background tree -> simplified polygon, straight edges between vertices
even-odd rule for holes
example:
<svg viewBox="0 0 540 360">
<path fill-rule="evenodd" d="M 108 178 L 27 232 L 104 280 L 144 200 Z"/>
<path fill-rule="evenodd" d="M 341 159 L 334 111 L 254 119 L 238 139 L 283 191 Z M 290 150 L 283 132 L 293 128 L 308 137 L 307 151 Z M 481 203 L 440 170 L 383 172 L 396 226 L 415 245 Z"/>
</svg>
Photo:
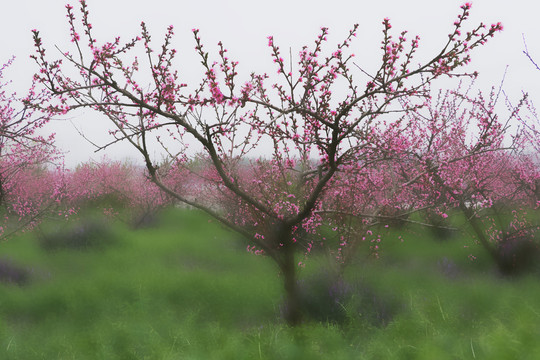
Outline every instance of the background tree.
<svg viewBox="0 0 540 360">
<path fill-rule="evenodd" d="M 509 251 L 515 251 L 508 246 L 521 246 L 527 241 L 531 255 L 536 246 L 531 232 L 519 243 L 512 245 L 508 241 L 517 242 L 513 234 L 517 232 L 524 236 L 525 226 L 521 213 L 536 206 L 535 196 L 530 191 L 538 174 L 537 167 L 528 156 L 528 138 L 522 127 L 517 126 L 521 108 L 526 108 L 526 98 L 516 107 L 511 107 L 507 118 L 500 117 L 496 105 L 503 92 L 494 88 L 487 98 L 480 92 L 473 97 L 470 89 L 441 92 L 435 100 L 429 99 L 426 107 L 407 114 L 413 123 L 421 125 L 416 129 L 411 127 L 409 137 L 414 142 L 409 159 L 413 167 L 405 181 L 417 181 L 421 189 L 416 195 L 419 203 L 427 207 L 436 205 L 435 212 L 446 218 L 453 207 L 459 209 L 472 229 L 478 242 L 482 245 L 503 273 L 511 273 L 518 266 L 509 264 Z"/>
<path fill-rule="evenodd" d="M 48 213 L 58 205 L 58 201 L 62 198 L 62 177 L 58 171 L 54 169 L 54 161 L 59 160 L 59 155 L 54 146 L 54 134 L 44 135 L 43 127 L 48 123 L 50 116 L 35 110 L 35 104 L 45 100 L 46 92 L 36 92 L 35 83 L 30 89 L 26 97 L 20 97 L 15 93 L 10 91 L 10 82 L 4 80 L 4 73 L 12 63 L 13 58 L 0 67 L 0 206 L 2 210 L 2 221 L 0 227 L 0 234 L 6 236 L 18 230 L 34 226 L 44 214 Z"/>
<path fill-rule="evenodd" d="M 484 43 L 503 27 L 499 23 L 488 27 L 482 24 L 468 31 L 461 29 L 469 15 L 470 3 L 465 4 L 448 37 L 433 57 L 416 66 L 414 58 L 419 42 L 418 37 L 408 41 L 404 31 L 394 40 L 388 18 L 383 21 L 380 67 L 372 73 L 352 67 L 353 55 L 348 51 L 357 26 L 330 53 L 323 52 L 328 30 L 324 27 L 311 47 L 303 47 L 294 66 L 283 59 L 279 48 L 269 36 L 268 43 L 278 75 L 253 74 L 242 81 L 237 72 L 238 64 L 227 57 L 227 51 L 221 43 L 215 60 L 205 51 L 197 29 L 193 31 L 204 74 L 199 84 L 189 86 L 181 82 L 179 71 L 174 68 L 175 49 L 170 46 L 174 28 L 169 27 L 162 46 L 154 51 L 149 32 L 143 22 L 141 35 L 124 44 L 118 38 L 100 45 L 93 35 L 85 0 L 81 2 L 82 28 L 77 27 L 72 6 L 67 6 L 71 37 L 76 51 L 63 53 L 63 60 L 48 60 L 38 31 L 33 31 L 39 72 L 34 77 L 56 96 L 56 101 L 43 106 L 52 115 L 83 107 L 92 108 L 111 119 L 115 141 L 128 141 L 142 154 L 150 177 L 164 192 L 182 202 L 204 211 L 243 236 L 249 244 L 273 259 L 282 273 L 286 295 L 286 321 L 292 325 L 299 323 L 302 313 L 298 295 L 295 253 L 303 246 L 298 234 L 315 231 L 325 221 L 318 212 L 324 194 L 329 192 L 333 178 L 353 164 L 360 168 L 385 158 L 389 152 L 398 153 L 411 145 L 388 138 L 413 125 L 400 121 L 394 122 L 383 115 L 397 111 L 407 111 L 422 105 L 428 95 L 424 90 L 424 85 L 443 75 L 450 74 L 470 61 L 470 50 Z M 167 185 L 151 155 L 157 142 L 171 156 L 175 165 L 190 173 L 200 191 L 186 191 L 187 187 L 173 188 Z M 238 210 L 232 217 L 216 200 L 218 196 L 234 203 Z M 202 150 L 194 167 L 186 145 L 196 143 Z M 396 100 L 408 98 L 410 106 L 402 110 Z M 146 68 L 136 55 L 139 48 L 145 56 Z M 154 144 L 151 139 L 153 134 L 158 134 Z"/>
</svg>

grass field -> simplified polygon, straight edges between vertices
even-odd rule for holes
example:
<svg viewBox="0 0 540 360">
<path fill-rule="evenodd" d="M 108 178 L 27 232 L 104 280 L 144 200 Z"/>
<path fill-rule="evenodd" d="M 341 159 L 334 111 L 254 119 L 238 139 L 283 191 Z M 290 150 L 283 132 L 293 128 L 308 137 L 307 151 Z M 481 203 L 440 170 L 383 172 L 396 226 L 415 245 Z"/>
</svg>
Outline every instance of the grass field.
<svg viewBox="0 0 540 360">
<path fill-rule="evenodd" d="M 363 255 L 347 267 L 345 280 L 335 285 L 325 255 L 314 256 L 300 272 L 307 306 L 315 319 L 293 330 L 280 321 L 282 291 L 278 271 L 269 259 L 247 253 L 244 245 L 236 236 L 197 212 L 176 210 L 165 213 L 155 226 L 134 231 L 120 224 L 106 225 L 98 221 L 94 233 L 87 228 L 54 230 L 54 225 L 43 226 L 42 233 L 27 233 L 0 244 L 0 306 L 0 359 L 540 359 L 540 283 L 537 275 L 511 279 L 499 277 L 486 255 L 461 234 L 447 241 L 438 241 L 423 229 L 403 231 L 403 243 L 394 232 L 386 235 L 382 243 L 381 259 L 375 260 Z M 90 233 L 70 248 L 69 239 L 79 236 L 76 231 Z M 342 301 L 338 304 L 328 299 L 328 284 Z M 467 257 L 471 253 L 478 257 L 474 262 Z"/>
</svg>

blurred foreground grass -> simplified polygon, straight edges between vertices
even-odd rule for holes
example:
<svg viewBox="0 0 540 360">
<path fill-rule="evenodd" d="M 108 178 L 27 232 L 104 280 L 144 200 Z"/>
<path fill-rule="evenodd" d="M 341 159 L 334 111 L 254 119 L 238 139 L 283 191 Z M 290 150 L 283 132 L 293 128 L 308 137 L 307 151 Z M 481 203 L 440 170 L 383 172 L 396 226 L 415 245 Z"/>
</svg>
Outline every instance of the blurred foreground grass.
<svg viewBox="0 0 540 360">
<path fill-rule="evenodd" d="M 91 238 L 77 237 L 77 246 L 51 246 L 54 237 L 61 238 L 51 225 L 43 227 L 42 234 L 28 233 L 0 244 L 0 261 L 29 275 L 20 285 L 0 281 L 0 359 L 540 359 L 540 287 L 538 275 L 507 280 L 499 277 L 482 251 L 459 236 L 445 241 L 437 241 L 425 230 L 413 229 L 403 232 L 403 243 L 396 233 L 388 233 L 382 243 L 381 259 L 373 260 L 362 254 L 346 270 L 346 283 L 338 286 L 348 294 L 346 303 L 337 304 L 342 311 L 339 322 L 311 321 L 296 329 L 289 328 L 280 321 L 281 283 L 276 269 L 269 259 L 249 254 L 235 236 L 197 212 L 173 210 L 163 214 L 155 226 L 134 231 L 120 224 L 100 224 L 106 231 L 97 232 L 98 246 L 92 246 Z M 308 260 L 300 275 L 307 284 L 328 272 L 328 259 L 321 254 Z M 324 291 L 311 286 L 305 301 L 324 316 L 335 316 L 325 306 Z M 63 231 L 72 238 L 89 229 Z M 471 252 L 477 256 L 476 262 L 468 259 Z"/>
</svg>

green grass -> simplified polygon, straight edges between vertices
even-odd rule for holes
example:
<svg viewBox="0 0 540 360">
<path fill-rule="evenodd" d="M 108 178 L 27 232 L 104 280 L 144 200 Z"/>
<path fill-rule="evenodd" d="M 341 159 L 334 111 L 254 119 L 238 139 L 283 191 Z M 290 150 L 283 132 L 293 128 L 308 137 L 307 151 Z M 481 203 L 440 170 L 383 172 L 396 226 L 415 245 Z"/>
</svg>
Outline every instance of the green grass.
<svg viewBox="0 0 540 360">
<path fill-rule="evenodd" d="M 381 259 L 374 260 L 362 255 L 346 269 L 346 280 L 351 287 L 349 301 L 342 305 L 347 316 L 340 324 L 312 321 L 294 329 L 288 328 L 279 318 L 282 287 L 276 268 L 269 259 L 247 253 L 240 239 L 196 211 L 170 211 L 164 214 L 156 227 L 134 231 L 115 223 L 106 233 L 112 240 L 107 246 L 85 249 L 42 249 L 35 233 L 27 233 L 0 244 L 0 259 L 7 259 L 30 271 L 31 281 L 26 285 L 0 284 L 0 359 L 540 359 L 540 284 L 537 276 L 508 279 L 499 277 L 483 251 L 461 235 L 446 241 L 436 241 L 422 228 L 403 231 L 403 243 L 394 231 L 386 235 L 381 245 Z M 308 261 L 301 277 L 308 279 L 321 270 L 327 260 L 321 255 Z M 389 314 L 384 324 L 377 322 L 377 311 Z M 468 260 L 471 253 L 477 256 L 477 261 Z"/>
</svg>

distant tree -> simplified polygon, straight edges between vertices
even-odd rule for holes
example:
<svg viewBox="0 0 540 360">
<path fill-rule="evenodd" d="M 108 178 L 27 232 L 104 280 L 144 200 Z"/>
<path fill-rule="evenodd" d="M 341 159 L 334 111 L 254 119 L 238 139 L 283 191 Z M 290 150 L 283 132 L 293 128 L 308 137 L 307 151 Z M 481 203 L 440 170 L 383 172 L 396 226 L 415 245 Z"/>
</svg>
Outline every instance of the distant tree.
<svg viewBox="0 0 540 360">
<path fill-rule="evenodd" d="M 419 45 L 418 37 L 408 40 L 404 31 L 394 39 L 388 18 L 383 21 L 380 67 L 372 73 L 354 67 L 349 48 L 358 28 L 356 24 L 334 51 L 324 54 L 323 49 L 329 29 L 324 28 L 311 47 L 302 47 L 295 67 L 284 59 L 272 36 L 267 40 L 278 75 L 253 74 L 243 82 L 238 74 L 238 63 L 230 60 L 221 42 L 215 60 L 205 51 L 197 28 L 193 32 L 204 75 L 199 84 L 186 85 L 180 81 L 180 72 L 173 67 L 176 50 L 171 47 L 173 28 L 169 27 L 162 46 L 154 50 L 146 25 L 142 23 L 142 34 L 123 44 L 118 38 L 100 45 L 94 37 L 86 3 L 81 0 L 83 41 L 76 23 L 72 6 L 67 6 L 71 38 L 76 51 L 63 53 L 64 59 L 49 60 L 38 31 L 33 31 L 36 50 L 34 58 L 40 69 L 34 78 L 56 96 L 56 100 L 42 105 L 52 116 L 79 108 L 91 108 L 107 116 L 114 127 L 115 141 L 128 141 L 143 157 L 150 177 L 164 192 L 182 202 L 204 211 L 244 237 L 250 246 L 272 258 L 280 269 L 286 294 L 285 319 L 289 325 L 300 323 L 302 311 L 297 284 L 297 254 L 305 245 L 299 239 L 302 234 L 315 232 L 325 220 L 320 212 L 324 195 L 332 192 L 333 178 L 351 168 L 359 171 L 394 154 L 404 153 L 412 145 L 396 140 L 392 137 L 417 124 L 394 121 L 383 115 L 399 111 L 409 111 L 422 105 L 429 96 L 424 90 L 426 84 L 443 75 L 449 75 L 470 61 L 470 50 L 482 45 L 503 27 L 499 23 L 486 27 L 483 23 L 468 31 L 462 28 L 469 15 L 470 3 L 463 5 L 450 33 L 433 57 L 418 66 L 414 57 Z M 161 175 L 152 155 L 156 149 L 151 137 L 154 133 L 177 168 L 189 172 L 185 186 L 171 187 Z M 187 145 L 195 142 L 202 150 L 196 158 L 188 156 Z M 232 213 L 215 201 L 221 198 L 233 204 L 236 211 Z M 403 110 L 399 105 L 399 99 L 407 99 L 409 105 Z M 147 66 L 136 55 L 141 50 Z"/>
<path fill-rule="evenodd" d="M 136 226 L 153 217 L 161 209 L 174 204 L 174 199 L 163 192 L 149 179 L 144 167 L 124 162 L 103 159 L 99 162 L 88 162 L 80 164 L 73 170 L 66 172 L 66 192 L 69 196 L 64 205 L 70 207 L 75 210 L 84 209 L 98 210 L 108 216 L 120 219 Z M 173 182 L 179 183 L 184 179 L 178 180 L 177 177 L 183 174 L 164 164 L 159 169 L 163 177 L 167 177 L 169 183 L 173 186 Z"/>
</svg>

